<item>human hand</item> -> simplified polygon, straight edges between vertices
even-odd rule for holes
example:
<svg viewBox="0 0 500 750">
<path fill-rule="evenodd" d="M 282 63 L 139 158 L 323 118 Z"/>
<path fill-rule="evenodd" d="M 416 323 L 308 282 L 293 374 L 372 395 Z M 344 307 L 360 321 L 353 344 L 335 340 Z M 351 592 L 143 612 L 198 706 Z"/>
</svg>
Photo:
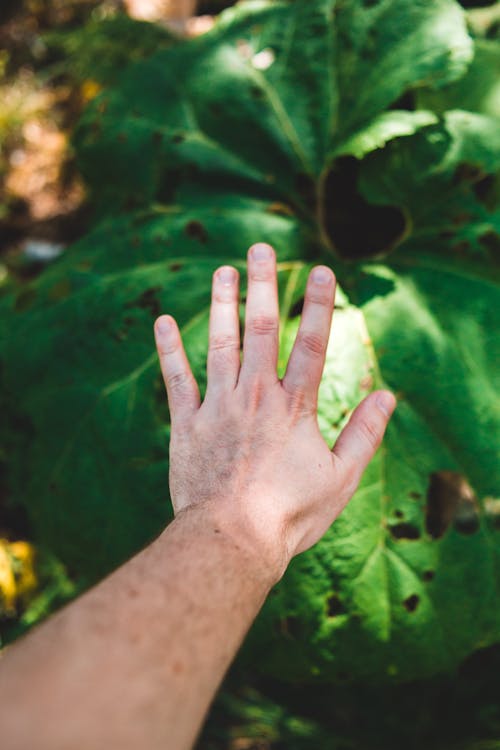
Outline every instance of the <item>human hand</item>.
<svg viewBox="0 0 500 750">
<path fill-rule="evenodd" d="M 170 490 L 175 513 L 204 508 L 217 527 L 265 561 L 278 581 L 292 557 L 317 543 L 354 494 L 363 472 L 378 447 L 397 401 L 389 391 L 376 391 L 365 398 L 355 410 L 332 450 L 320 434 L 317 419 L 317 401 L 334 306 L 335 276 L 325 265 L 314 268 L 309 276 L 300 326 L 283 380 L 277 377 L 279 318 L 275 251 L 270 246 L 260 243 L 251 247 L 248 254 L 248 284 L 242 364 L 240 360 L 238 305 L 238 271 L 228 265 L 218 269 L 213 278 L 207 365 L 208 384 L 203 404 L 184 350 L 178 328 L 172 316 L 163 315 L 155 322 L 155 336 L 163 377 L 166 385 L 172 425 L 170 448 Z"/>
</svg>

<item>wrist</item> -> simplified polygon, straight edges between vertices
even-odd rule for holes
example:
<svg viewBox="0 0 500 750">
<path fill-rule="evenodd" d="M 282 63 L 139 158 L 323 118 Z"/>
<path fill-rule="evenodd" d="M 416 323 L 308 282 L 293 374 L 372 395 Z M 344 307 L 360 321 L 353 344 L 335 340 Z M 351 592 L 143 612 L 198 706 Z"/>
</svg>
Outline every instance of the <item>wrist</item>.
<svg viewBox="0 0 500 750">
<path fill-rule="evenodd" d="M 290 559 L 284 543 L 285 533 L 271 532 L 271 525 L 246 516 L 238 511 L 236 503 L 232 499 L 227 501 L 207 501 L 190 505 L 177 514 L 173 523 L 181 524 L 189 530 L 189 534 L 208 536 L 218 543 L 226 546 L 229 553 L 242 561 L 246 573 L 250 574 L 269 590 L 282 578 Z"/>
</svg>

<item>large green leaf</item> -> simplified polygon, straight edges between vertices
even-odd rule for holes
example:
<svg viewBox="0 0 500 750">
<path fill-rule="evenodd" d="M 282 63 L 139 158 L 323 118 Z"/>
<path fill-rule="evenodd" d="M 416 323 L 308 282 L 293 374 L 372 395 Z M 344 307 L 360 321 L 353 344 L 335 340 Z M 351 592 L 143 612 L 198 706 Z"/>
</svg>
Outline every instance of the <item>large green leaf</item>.
<svg viewBox="0 0 500 750">
<path fill-rule="evenodd" d="M 443 102 L 471 59 L 472 49 L 459 6 L 451 0 L 314 3 L 254 2 L 229 10 L 210 35 L 159 53 L 129 71 L 118 88 L 104 94 L 85 116 L 77 137 L 80 159 L 103 221 L 35 282 L 4 297 L 3 374 L 8 446 L 12 451 L 8 480 L 12 501 L 26 505 L 38 534 L 82 579 L 95 580 L 146 543 L 168 519 L 167 457 L 168 417 L 150 329 L 159 311 L 171 312 L 178 318 L 195 372 L 203 388 L 211 270 L 223 262 L 242 266 L 247 247 L 256 240 L 270 241 L 277 249 L 280 267 L 282 368 L 295 334 L 308 268 L 318 260 L 332 264 L 341 284 L 320 398 L 319 425 L 331 444 L 361 396 L 384 384 L 396 390 L 400 403 L 383 446 L 369 468 L 353 501 L 322 542 L 295 561 L 267 604 L 246 650 L 262 671 L 296 680 L 403 680 L 452 668 L 469 652 L 500 639 L 498 505 L 498 415 L 493 364 L 498 353 L 498 275 L 493 252 L 499 233 L 494 177 L 500 163 L 499 125 L 492 112 L 432 107 L 412 112 L 401 109 L 408 90 L 442 86 Z"/>
<path fill-rule="evenodd" d="M 466 34 L 461 9 L 451 0 L 382 0 L 365 7 L 361 0 L 350 0 L 338 4 L 333 0 L 294 4 L 257 0 L 227 11 L 213 32 L 186 45 L 162 52 L 135 68 L 119 89 L 105 94 L 83 120 L 77 141 L 82 169 L 102 210 L 148 204 L 152 199 L 169 200 L 179 182 L 200 184 L 229 179 L 241 189 L 268 189 L 270 193 L 285 196 L 299 206 L 309 205 L 308 184 L 322 173 L 327 155 L 401 96 L 409 86 L 442 85 L 463 73 L 472 56 L 471 40 Z"/>
<path fill-rule="evenodd" d="M 343 417 L 372 383 L 382 380 L 397 392 L 399 404 L 383 446 L 365 474 L 362 485 L 346 511 L 312 552 L 296 560 L 253 634 L 263 650 L 262 662 L 270 673 L 297 680 L 307 674 L 337 679 L 423 676 L 452 667 L 475 648 L 496 641 L 500 635 L 499 582 L 500 545 L 494 517 L 487 517 L 467 503 L 456 507 L 445 529 L 434 530 L 429 518 L 433 505 L 446 497 L 450 477 L 467 477 L 479 497 L 485 498 L 498 491 L 500 476 L 498 457 L 500 411 L 494 397 L 500 381 L 495 366 L 500 355 L 499 339 L 492 334 L 500 324 L 498 288 L 474 267 L 457 266 L 433 256 L 399 252 L 389 266 L 364 263 L 351 283 L 361 307 L 338 310 L 320 397 L 320 423 L 327 439 L 333 441 Z"/>
</svg>

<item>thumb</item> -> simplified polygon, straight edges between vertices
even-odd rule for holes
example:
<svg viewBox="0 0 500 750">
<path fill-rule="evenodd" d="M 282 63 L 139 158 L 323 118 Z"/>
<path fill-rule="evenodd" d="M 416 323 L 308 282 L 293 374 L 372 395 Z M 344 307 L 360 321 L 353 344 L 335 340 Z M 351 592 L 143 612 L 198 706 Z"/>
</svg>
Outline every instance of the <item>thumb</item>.
<svg viewBox="0 0 500 750">
<path fill-rule="evenodd" d="M 335 444 L 332 451 L 334 458 L 337 458 L 349 486 L 357 486 L 366 467 L 373 457 L 381 442 L 386 428 L 397 403 L 393 394 L 389 391 L 382 390 L 373 392 L 362 401 L 353 412 L 347 424 L 342 431 Z"/>
</svg>

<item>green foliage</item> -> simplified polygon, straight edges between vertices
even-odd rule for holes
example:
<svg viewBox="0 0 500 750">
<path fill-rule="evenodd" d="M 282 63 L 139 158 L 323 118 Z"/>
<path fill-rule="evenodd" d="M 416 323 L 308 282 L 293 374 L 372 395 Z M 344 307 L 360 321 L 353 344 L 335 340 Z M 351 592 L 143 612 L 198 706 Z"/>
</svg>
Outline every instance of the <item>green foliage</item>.
<svg viewBox="0 0 500 750">
<path fill-rule="evenodd" d="M 103 85 L 113 84 L 123 74 L 123 70 L 131 64 L 149 56 L 160 49 L 170 46 L 174 43 L 173 36 L 159 26 L 133 20 L 123 14 L 97 20 L 92 19 L 83 26 L 72 29 L 55 30 L 44 34 L 43 39 L 51 55 L 60 59 L 49 67 L 51 75 L 68 75 L 79 82 L 90 80 Z"/>
<path fill-rule="evenodd" d="M 227 11 L 210 34 L 159 53 L 135 66 L 85 113 L 75 142 L 100 220 L 95 229 L 33 284 L 4 297 L 4 390 L 8 417 L 9 491 L 15 500 L 26 505 L 39 535 L 81 578 L 94 581 L 153 537 L 168 517 L 167 472 L 168 418 L 150 328 L 159 311 L 173 312 L 179 322 L 195 372 L 203 385 L 211 271 L 224 262 L 242 266 L 248 244 L 263 239 L 278 250 L 282 329 L 281 367 L 293 340 L 308 270 L 317 260 L 333 265 L 341 287 L 320 397 L 320 427 L 332 444 L 359 398 L 382 384 L 395 389 L 400 402 L 383 447 L 369 468 L 353 501 L 320 544 L 294 561 L 255 626 L 245 652 L 259 670 L 291 681 L 401 681 L 453 669 L 466 655 L 500 639 L 498 502 L 498 410 L 495 395 L 499 316 L 498 271 L 493 258 L 500 231 L 495 175 L 500 165 L 500 141 L 496 108 L 471 95 L 461 110 L 460 85 L 468 74 L 481 78 L 481 48 L 475 52 L 459 6 L 452 0 L 398 0 L 294 3 L 255 1 Z M 484 90 L 495 84 L 486 65 Z M 14 439 L 12 425 L 22 423 L 24 431 Z"/>
</svg>

